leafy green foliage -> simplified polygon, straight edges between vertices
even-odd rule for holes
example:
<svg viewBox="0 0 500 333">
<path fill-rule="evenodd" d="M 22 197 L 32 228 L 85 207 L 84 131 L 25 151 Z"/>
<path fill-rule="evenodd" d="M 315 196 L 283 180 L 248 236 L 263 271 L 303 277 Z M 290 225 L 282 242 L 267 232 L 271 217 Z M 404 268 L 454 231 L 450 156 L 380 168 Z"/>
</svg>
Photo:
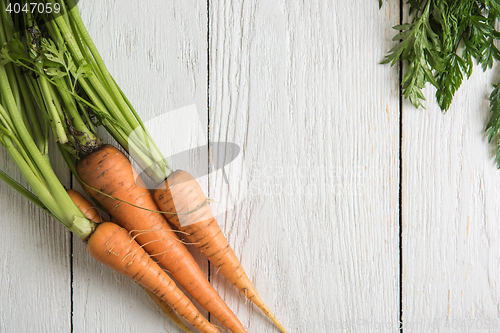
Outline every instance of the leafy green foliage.
<svg viewBox="0 0 500 333">
<path fill-rule="evenodd" d="M 92 74 L 92 66 L 84 60 L 77 68 L 71 55 L 67 50 L 64 44 L 56 45 L 52 40 L 42 39 L 41 45 L 37 45 L 36 50 L 34 45 L 30 45 L 26 50 L 24 44 L 17 39 L 13 39 L 0 49 L 0 64 L 5 64 L 11 62 L 17 65 L 33 71 L 39 75 L 46 75 L 48 78 L 57 79 L 65 77 L 71 78 L 71 83 L 72 93 L 74 93 L 76 84 L 80 78 L 85 78 Z"/>
<path fill-rule="evenodd" d="M 454 95 L 456 91 L 461 84 L 463 79 L 463 73 L 469 73 L 469 69 L 464 59 L 463 59 L 455 53 L 448 55 L 445 66 L 446 70 L 437 73 L 436 77 L 437 85 L 436 97 L 438 104 L 442 110 L 448 110 Z"/>
<path fill-rule="evenodd" d="M 5 45 L 0 51 L 0 65 L 4 65 L 10 62 L 17 64 L 23 64 L 23 62 L 28 63 L 33 63 L 30 58 L 26 57 L 24 46 L 21 41 L 16 39 L 12 39 L 7 43 Z"/>
<path fill-rule="evenodd" d="M 26 34 L 22 40 L 13 38 L 0 49 L 0 64 L 11 63 L 24 69 L 26 74 L 31 71 L 32 75 L 27 76 L 31 92 L 39 107 L 46 126 L 50 125 L 62 147 L 74 155 L 76 151 L 75 147 L 78 140 L 87 142 L 93 140 L 87 132 L 80 130 L 85 126 L 93 127 L 93 122 L 90 115 L 90 109 L 96 110 L 95 106 L 88 101 L 88 97 L 80 91 L 79 82 L 93 74 L 92 66 L 83 59 L 78 66 L 63 42 L 54 42 L 53 40 L 44 38 L 40 33 L 33 33 L 31 41 Z M 79 118 L 84 118 L 87 123 L 79 122 L 75 127 L 74 122 L 77 113 Z M 54 89 L 49 89 L 48 84 L 53 85 Z M 66 132 L 73 136 L 68 139 Z M 102 114 L 99 110 L 92 114 Z M 43 81 L 37 80 L 43 77 Z M 57 130 L 62 128 L 62 132 Z"/>
<path fill-rule="evenodd" d="M 385 60 L 381 63 L 390 63 L 393 65 L 400 61 L 405 61 L 407 64 L 407 69 L 402 81 L 403 96 L 408 99 L 418 108 L 421 104 L 421 100 L 425 100 L 422 90 L 427 81 L 437 87 L 437 83 L 434 78 L 433 69 L 443 71 L 443 60 L 440 55 L 441 47 L 439 36 L 431 29 L 429 18 L 429 7 L 430 2 L 428 2 L 421 16 L 414 19 L 412 23 L 395 26 L 394 29 L 400 31 L 392 40 L 401 40 L 395 47 L 391 49 Z"/>
<path fill-rule="evenodd" d="M 391 49 L 382 63 L 388 63 L 394 65 L 402 61 L 405 73 L 402 80 L 402 88 L 404 97 L 409 99 L 417 109 L 422 106 L 422 102 L 425 98 L 422 90 L 428 82 L 436 87 L 436 99 L 443 112 L 449 109 L 455 93 L 462 84 L 465 75 L 468 79 L 472 72 L 474 60 L 481 65 L 483 71 L 492 67 L 495 60 L 500 60 L 500 52 L 494 43 L 500 36 L 495 26 L 500 9 L 500 0 L 453 0 L 449 1 L 441 0 L 408 0 L 410 22 L 402 25 L 398 25 L 393 28 L 398 31 L 394 39 L 399 41 L 397 45 Z"/>
<path fill-rule="evenodd" d="M 488 142 L 493 142 L 491 141 L 496 140 L 496 154 L 495 159 L 500 169 L 500 125 L 500 83 L 496 83 L 489 99 L 490 101 L 490 108 L 491 114 L 490 119 L 486 127 L 486 131 L 488 139 Z"/>
<path fill-rule="evenodd" d="M 56 47 L 55 43 L 51 40 L 44 40 L 42 42 L 43 51 L 42 52 L 46 60 L 44 63 L 45 68 L 44 70 L 45 74 L 56 79 L 67 76 L 71 78 L 70 86 L 74 94 L 76 84 L 80 78 L 85 78 L 92 74 L 92 66 L 83 60 L 81 64 L 77 67 L 73 60 L 73 58 L 62 43 Z"/>
<path fill-rule="evenodd" d="M 425 98 L 422 90 L 428 82 L 436 87 L 436 100 L 442 111 L 446 111 L 450 108 L 454 95 L 463 82 L 464 76 L 468 79 L 472 73 L 474 62 L 478 63 L 484 71 L 493 67 L 496 61 L 500 61 L 500 51 L 495 44 L 500 38 L 500 32 L 495 28 L 500 14 L 500 0 L 408 0 L 410 22 L 393 28 L 398 31 L 394 39 L 400 42 L 390 50 L 382 63 L 389 63 L 393 65 L 402 62 L 405 73 L 402 80 L 402 89 L 404 97 L 409 99 L 417 108 L 422 106 L 422 102 Z M 486 132 L 489 142 L 496 141 L 496 154 L 495 159 L 500 169 L 500 83 L 496 83 L 490 97 L 490 106 L 491 116 L 486 128 Z M 381 0 L 378 5 L 383 5 Z"/>
</svg>

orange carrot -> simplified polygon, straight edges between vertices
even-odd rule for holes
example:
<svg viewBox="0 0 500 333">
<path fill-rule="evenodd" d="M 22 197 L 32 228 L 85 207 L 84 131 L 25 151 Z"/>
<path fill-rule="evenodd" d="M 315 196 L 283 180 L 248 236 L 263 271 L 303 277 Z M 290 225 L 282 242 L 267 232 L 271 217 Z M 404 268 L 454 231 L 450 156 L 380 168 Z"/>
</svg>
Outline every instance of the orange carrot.
<svg viewBox="0 0 500 333">
<path fill-rule="evenodd" d="M 179 327 L 185 332 L 188 333 L 192 333 L 192 332 L 176 315 L 174 310 L 166 303 L 160 298 L 150 291 L 146 289 L 144 289 L 151 299 L 155 302 L 165 315 L 169 318 Z"/>
<path fill-rule="evenodd" d="M 119 225 L 130 231 L 133 236 L 155 260 L 171 273 L 176 280 L 193 296 L 196 301 L 206 309 L 225 326 L 233 332 L 246 332 L 243 326 L 210 284 L 186 247 L 180 240 L 170 226 L 163 215 L 150 210 L 159 211 L 150 192 L 138 177 L 136 181 L 132 167 L 127 157 L 117 149 L 109 145 L 105 145 L 82 159 L 77 166 L 79 177 L 87 187 L 88 192 L 101 203 L 104 208 L 114 217 Z M 112 196 L 123 201 L 116 200 L 101 193 Z M 138 208 L 133 205 L 144 208 Z"/>
<path fill-rule="evenodd" d="M 89 201 L 82 195 L 78 192 L 72 189 L 68 189 L 67 192 L 73 201 L 76 205 L 84 214 L 88 219 L 92 220 L 97 223 L 103 222 L 101 215 L 97 214 L 95 209 Z M 172 308 L 160 298 L 146 288 L 143 288 L 150 298 L 159 306 L 163 313 L 177 325 L 185 332 L 192 333 L 192 332 L 177 316 Z M 113 217 L 110 221 L 116 224 Z"/>
<path fill-rule="evenodd" d="M 174 281 L 161 268 L 130 235 L 128 231 L 111 222 L 104 222 L 99 224 L 87 242 L 87 248 L 89 252 L 95 259 L 116 271 L 134 280 L 134 281 L 155 294 L 167 303 L 171 305 L 174 310 L 196 328 L 202 332 L 211 333 L 219 333 L 219 331 L 202 316 L 198 310 L 176 285 Z"/>
<path fill-rule="evenodd" d="M 68 194 L 75 203 L 80 210 L 85 214 L 87 218 L 96 223 L 100 223 L 104 221 L 94 206 L 82 195 L 78 192 L 72 189 L 68 189 L 67 192 Z"/>
<path fill-rule="evenodd" d="M 283 332 L 287 331 L 278 321 L 261 299 L 245 272 L 241 264 L 221 230 L 207 203 L 207 199 L 197 181 L 187 171 L 177 170 L 167 178 L 163 187 L 155 189 L 153 195 L 156 202 L 161 211 L 170 212 L 164 216 L 181 231 L 185 232 L 188 240 L 200 249 L 200 250 L 225 277 L 232 283 L 250 300 L 260 308 L 278 327 Z M 181 226 L 180 217 L 183 222 Z"/>
</svg>

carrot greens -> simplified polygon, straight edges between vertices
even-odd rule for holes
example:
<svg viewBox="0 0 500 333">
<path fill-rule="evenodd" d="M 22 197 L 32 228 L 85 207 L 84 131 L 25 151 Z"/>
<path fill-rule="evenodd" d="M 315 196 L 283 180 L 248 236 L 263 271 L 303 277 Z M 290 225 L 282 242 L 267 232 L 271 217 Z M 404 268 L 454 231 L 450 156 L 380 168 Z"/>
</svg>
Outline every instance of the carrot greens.
<svg viewBox="0 0 500 333">
<path fill-rule="evenodd" d="M 402 61 L 406 71 L 402 81 L 403 95 L 407 98 L 417 107 L 422 106 L 421 101 L 425 99 L 422 90 L 427 81 L 436 87 L 436 99 L 440 107 L 444 111 L 448 110 L 455 93 L 460 86 L 464 76 L 470 77 L 473 67 L 474 60 L 481 64 L 483 71 L 493 66 L 493 60 L 500 60 L 500 52 L 493 43 L 500 35 L 495 26 L 500 8 L 500 3 L 494 0 L 486 1 L 457 0 L 453 1 L 434 0 L 409 1 L 409 22 L 394 27 L 398 32 L 393 39 L 399 43 L 391 49 L 383 62 L 395 65 L 398 61 Z"/>
<path fill-rule="evenodd" d="M 425 99 L 422 90 L 428 82 L 436 88 L 435 97 L 438 104 L 442 111 L 446 112 L 450 107 L 454 96 L 464 79 L 471 76 L 475 62 L 485 71 L 493 67 L 494 63 L 500 60 L 500 51 L 495 44 L 500 38 L 500 33 L 497 28 L 500 11 L 500 0 L 408 0 L 406 23 L 394 26 L 397 33 L 392 39 L 398 43 L 388 53 L 382 63 L 395 65 L 402 61 L 404 72 L 401 84 L 403 96 L 407 99 L 417 108 L 422 107 L 422 103 Z M 489 141 L 497 140 L 496 160 L 500 168 L 500 83 L 496 83 L 490 97 L 490 105 L 491 117 L 486 127 L 486 131 Z M 380 0 L 379 5 L 384 5 Z"/>
<path fill-rule="evenodd" d="M 1 61 L 5 63 L 12 62 L 20 69 L 33 72 L 37 78 L 29 80 L 29 87 L 35 99 L 42 109 L 44 116 L 50 119 L 50 125 L 58 143 L 72 155 L 79 158 L 87 155 L 102 143 L 95 133 L 95 126 L 103 125 L 122 147 L 133 155 L 136 161 L 156 184 L 163 181 L 172 171 L 137 114 L 111 76 L 84 26 L 75 1 L 51 0 L 46 4 L 59 5 L 61 13 L 45 14 L 38 17 L 31 15 L 29 10 L 23 14 L 23 20 L 12 23 L 19 35 L 3 47 L 0 53 Z"/>
<path fill-rule="evenodd" d="M 26 110 L 30 107 L 19 90 L 23 83 L 24 77 L 9 64 L 0 64 L 0 142 L 5 148 L 30 187 L 31 191 L 7 175 L 4 171 L 0 171 L 0 178 L 36 205 L 58 220 L 66 227 L 80 238 L 85 240 L 90 236 L 95 227 L 94 223 L 88 220 L 73 202 L 56 176 L 50 164 L 47 152 L 47 136 L 43 133 L 42 128 L 36 114 L 30 114 Z M 5 44 L 5 33 L 2 28 L 0 32 L 0 42 Z M 32 134 L 36 131 L 37 143 Z"/>
</svg>

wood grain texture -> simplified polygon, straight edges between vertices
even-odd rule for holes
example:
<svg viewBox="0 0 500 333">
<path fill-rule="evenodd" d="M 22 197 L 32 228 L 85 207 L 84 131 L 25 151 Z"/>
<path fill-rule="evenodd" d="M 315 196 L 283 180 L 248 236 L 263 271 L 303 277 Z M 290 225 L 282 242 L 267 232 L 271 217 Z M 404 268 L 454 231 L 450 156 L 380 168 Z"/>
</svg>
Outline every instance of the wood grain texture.
<svg viewBox="0 0 500 333">
<path fill-rule="evenodd" d="M 191 150 L 173 165 L 189 169 L 212 168 L 211 176 L 199 178 L 212 203 L 222 228 L 262 298 L 290 332 L 396 332 L 399 322 L 399 255 L 403 261 L 403 321 L 408 332 L 500 332 L 500 233 L 499 174 L 483 131 L 488 118 L 487 101 L 491 83 L 499 80 L 491 71 L 484 75 L 479 68 L 458 92 L 450 111 L 443 116 L 433 101 L 433 88 L 426 89 L 426 110 L 416 110 L 405 102 L 402 117 L 402 253 L 399 249 L 399 112 L 398 69 L 380 65 L 395 32 L 390 28 L 399 22 L 399 1 L 387 1 L 380 11 L 376 1 L 337 2 L 318 0 L 304 2 L 252 0 L 242 1 L 189 1 L 84 0 L 79 3 L 84 21 L 108 68 L 140 114 L 167 156 L 205 145 L 207 134 L 212 144 L 211 162 L 203 160 L 202 151 Z M 68 232 L 0 182 L 0 304 L 0 332 L 181 332 L 163 317 L 138 286 L 94 261 L 77 238 L 72 241 Z M 211 281 L 250 333 L 276 332 L 273 325 L 211 266 Z M 0 167 L 19 180 L 20 176 L 2 148 Z M 61 165 L 58 171 L 64 184 L 70 185 L 69 175 Z M 209 270 L 206 260 L 192 250 L 205 273 Z M 63 165 L 57 154 L 52 160 Z"/>
<path fill-rule="evenodd" d="M 0 263 L 0 332 L 68 332 L 71 328 L 71 309 L 70 234 L 63 226 L 40 210 L 0 180 L 0 255 L 2 259 Z M 6 152 L 3 146 L 0 146 L 0 168 L 23 185 L 28 186 Z M 64 162 L 53 144 L 51 150 L 50 159 L 54 167 Z M 70 173 L 66 170 L 60 170 L 56 172 L 63 185 L 70 186 Z"/>
<path fill-rule="evenodd" d="M 210 2 L 210 138 L 212 142 L 232 141 L 242 148 L 242 167 L 225 176 L 237 178 L 231 189 L 237 197 L 246 198 L 219 219 L 222 228 L 262 298 L 290 332 L 332 332 L 336 330 L 367 332 L 381 325 L 397 328 L 399 300 L 398 287 L 398 167 L 399 125 L 396 70 L 379 64 L 390 44 L 391 27 L 398 21 L 397 2 L 389 2 L 380 13 L 376 3 L 364 1 L 342 2 L 314 1 L 300 2 L 251 0 Z M 234 308 L 249 332 L 275 332 L 273 325 L 212 269 L 213 281 L 230 307 Z M 224 186 L 224 177 L 213 176 L 209 195 L 217 197 Z"/>
<path fill-rule="evenodd" d="M 459 90 L 447 114 L 442 114 L 434 100 L 435 89 L 427 88 L 425 110 L 417 110 L 408 103 L 404 103 L 403 124 L 403 266 L 403 310 L 405 327 L 425 331 L 435 327 L 441 332 L 500 332 L 500 233 L 499 214 L 500 178 L 494 158 L 493 146 L 487 144 L 484 130 L 488 120 L 488 96 L 491 91 L 491 83 L 499 81 L 490 70 L 484 74 L 477 65 L 474 74 Z"/>
</svg>

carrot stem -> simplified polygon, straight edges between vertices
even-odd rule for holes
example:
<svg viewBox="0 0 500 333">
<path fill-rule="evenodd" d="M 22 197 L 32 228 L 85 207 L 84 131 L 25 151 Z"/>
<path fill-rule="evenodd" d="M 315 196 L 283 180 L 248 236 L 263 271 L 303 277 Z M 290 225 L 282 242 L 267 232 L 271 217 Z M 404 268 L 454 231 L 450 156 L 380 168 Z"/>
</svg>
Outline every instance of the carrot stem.
<svg viewBox="0 0 500 333">
<path fill-rule="evenodd" d="M 102 99 L 110 114 L 126 131 L 128 142 L 123 142 L 123 136 L 118 141 L 126 150 L 135 152 L 139 162 L 149 176 L 158 183 L 162 181 L 173 172 L 161 153 L 136 112 L 110 74 L 89 34 L 84 25 L 75 1 L 71 0 L 68 3 L 70 8 L 69 15 L 71 22 L 75 26 L 74 33 L 63 22 L 60 18 L 55 19 L 63 35 L 76 62 L 80 63 L 85 59 L 90 63 L 95 64 L 94 71 L 98 74 L 89 78 L 91 85 Z M 87 47 L 92 56 L 84 56 L 85 51 L 80 50 L 74 41 L 80 39 L 72 36 L 79 36 L 83 42 L 82 48 L 86 51 Z M 130 138 L 136 147 L 128 147 L 132 144 Z M 131 138 L 131 135 L 137 137 L 137 139 Z M 89 87 L 83 86 L 86 91 Z M 96 79 L 102 77 L 102 81 Z M 64 5 L 64 0 L 60 2 Z"/>
<path fill-rule="evenodd" d="M 42 75 L 39 79 L 40 87 L 44 100 L 44 104 L 46 108 L 49 112 L 50 120 L 51 118 L 50 125 L 52 126 L 52 130 L 58 141 L 63 144 L 68 142 L 68 138 L 66 134 L 66 130 L 61 119 L 60 114 L 56 107 L 54 103 L 54 98 L 46 80 Z"/>
<path fill-rule="evenodd" d="M 2 122 L 0 129 L 0 140 L 28 183 L 44 206 L 65 226 L 82 239 L 88 238 L 94 228 L 92 223 L 86 219 L 67 194 L 54 172 L 49 162 L 39 149 L 26 125 L 26 118 L 19 108 L 23 106 L 20 98 L 16 98 L 20 89 L 17 83 L 16 71 L 13 70 L 12 64 L 0 64 L 0 93 L 2 100 L 1 110 Z M 6 23 L 5 14 L 2 10 L 1 16 L 2 22 L 0 26 L 0 44 L 7 43 L 6 36 L 11 36 L 3 30 Z M 10 124 L 12 130 L 9 131 Z"/>
</svg>

